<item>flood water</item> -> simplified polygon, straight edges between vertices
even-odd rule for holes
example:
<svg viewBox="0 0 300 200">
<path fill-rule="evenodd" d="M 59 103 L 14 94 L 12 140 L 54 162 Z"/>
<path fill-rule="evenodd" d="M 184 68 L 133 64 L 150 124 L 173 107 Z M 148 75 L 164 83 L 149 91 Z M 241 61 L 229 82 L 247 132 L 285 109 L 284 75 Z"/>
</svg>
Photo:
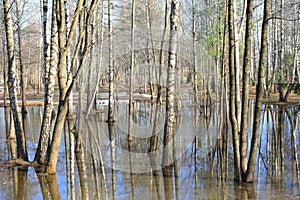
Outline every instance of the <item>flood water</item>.
<svg viewBox="0 0 300 200">
<path fill-rule="evenodd" d="M 112 128 L 105 122 L 107 115 L 105 106 L 96 114 L 86 119 L 82 115 L 77 116 L 76 126 L 81 134 L 83 145 L 83 151 L 74 152 L 74 141 L 67 131 L 63 134 L 56 175 L 45 175 L 36 173 L 34 167 L 22 168 L 14 168 L 0 167 L 0 199 L 144 199 L 286 199 L 300 199 L 299 154 L 299 105 L 282 106 L 266 104 L 261 115 L 261 131 L 256 176 L 256 181 L 252 184 L 238 184 L 233 182 L 233 157 L 230 132 L 228 138 L 228 157 L 221 153 L 220 140 L 220 135 L 226 133 L 226 127 L 220 125 L 222 112 L 219 111 L 219 105 L 215 104 L 206 113 L 201 112 L 199 108 L 193 106 L 189 99 L 178 103 L 179 116 L 178 125 L 175 131 L 175 137 L 173 146 L 174 158 L 172 165 L 163 172 L 161 162 L 164 147 L 162 143 L 162 137 L 165 117 L 164 105 L 157 108 L 150 103 L 142 102 L 135 102 L 132 118 L 131 133 L 133 137 L 131 151 L 128 150 L 128 107 L 126 103 L 119 103 L 115 108 L 115 117 L 116 121 Z M 43 107 L 29 107 L 26 136 L 30 162 L 34 157 L 35 149 L 38 143 Z M 0 162 L 5 162 L 11 158 L 10 148 L 6 140 L 4 113 L 4 108 L 0 108 L 0 151 Z M 149 153 L 150 138 L 154 135 L 158 137 L 158 147 L 155 152 Z M 252 122 L 248 123 L 250 130 Z M 250 114 L 254 114 L 252 108 Z"/>
</svg>

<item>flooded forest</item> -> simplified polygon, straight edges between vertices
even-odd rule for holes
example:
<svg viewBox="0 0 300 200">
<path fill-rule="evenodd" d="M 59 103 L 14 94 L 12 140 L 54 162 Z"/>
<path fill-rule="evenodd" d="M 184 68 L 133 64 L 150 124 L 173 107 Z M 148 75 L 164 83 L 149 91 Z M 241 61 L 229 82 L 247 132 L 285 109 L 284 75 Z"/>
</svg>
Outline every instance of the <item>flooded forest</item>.
<svg viewBox="0 0 300 200">
<path fill-rule="evenodd" d="M 300 141 L 300 76 L 300 2 L 296 0 L 184 0 L 39 0 L 2 0 L 0 4 L 0 141 L 0 199 L 134 199 L 300 199 L 300 171 L 299 167 Z"/>
</svg>

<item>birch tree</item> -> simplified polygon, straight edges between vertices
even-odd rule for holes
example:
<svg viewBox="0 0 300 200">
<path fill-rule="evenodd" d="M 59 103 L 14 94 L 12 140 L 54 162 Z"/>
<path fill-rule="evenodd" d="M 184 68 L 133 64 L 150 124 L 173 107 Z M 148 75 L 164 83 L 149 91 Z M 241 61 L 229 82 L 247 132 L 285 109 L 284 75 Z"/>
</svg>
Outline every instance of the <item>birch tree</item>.
<svg viewBox="0 0 300 200">
<path fill-rule="evenodd" d="M 234 35 L 233 37 L 234 41 L 234 45 L 233 47 L 235 56 L 234 57 L 234 61 L 235 81 L 235 106 L 238 130 L 240 128 L 241 116 L 241 112 L 240 105 L 241 101 L 240 94 L 240 53 L 239 40 L 240 42 L 239 35 L 239 31 L 237 25 L 237 16 L 236 12 L 237 12 L 236 0 L 233 0 L 232 3 L 232 15 L 233 25 L 231 28 L 233 29 Z"/>
<path fill-rule="evenodd" d="M 85 61 L 91 47 L 90 40 L 90 24 L 93 16 L 93 12 L 97 2 L 96 0 L 92 0 L 90 3 L 83 0 L 77 0 L 75 12 L 72 20 L 70 20 L 71 25 L 69 32 L 66 37 L 65 28 L 66 30 L 64 0 L 56 0 L 57 23 L 58 29 L 58 36 L 59 58 L 58 72 L 59 90 L 59 99 L 58 112 L 57 114 L 53 132 L 53 138 L 51 144 L 49 156 L 49 160 L 47 164 L 46 172 L 50 174 L 56 173 L 56 168 L 58 157 L 58 153 L 60 145 L 62 131 L 66 117 L 70 94 L 71 93 L 80 74 L 84 67 Z M 77 60 L 79 52 L 82 54 L 76 66 L 72 63 L 70 70 L 68 74 L 67 67 L 67 58 L 68 52 L 73 41 L 76 28 L 78 22 L 79 16 L 81 12 L 85 12 L 85 26 L 83 31 L 79 33 L 78 37 L 76 40 L 75 49 L 71 59 Z"/>
<path fill-rule="evenodd" d="M 174 128 L 176 122 L 175 103 L 175 76 L 177 64 L 177 39 L 178 29 L 179 7 L 179 0 L 172 0 L 171 3 L 170 26 L 169 52 L 168 59 L 167 82 L 167 86 L 166 109 L 166 119 L 164 129 L 164 137 L 163 141 L 165 149 L 163 153 L 163 166 L 169 166 L 173 161 L 173 145 L 171 145 L 174 141 L 173 142 L 174 136 Z"/>
<path fill-rule="evenodd" d="M 55 10 L 56 6 L 56 1 L 54 0 L 52 2 L 52 14 L 51 31 L 51 35 L 50 48 L 49 45 L 48 32 L 49 32 L 47 16 L 48 14 L 48 0 L 43 0 L 43 12 L 42 16 L 43 20 L 43 38 L 44 72 L 45 70 L 44 79 L 44 85 L 45 89 L 44 90 L 45 94 L 44 99 L 44 110 L 39 142 L 36 154 L 34 159 L 37 163 L 42 164 L 46 164 L 47 160 L 48 147 L 50 146 L 52 138 L 52 119 L 54 115 L 53 104 L 54 98 L 53 100 L 55 90 L 54 85 L 55 87 L 55 78 L 57 73 L 58 53 L 58 38 L 57 31 L 56 14 Z"/>
<path fill-rule="evenodd" d="M 20 71 L 20 83 L 21 89 L 22 107 L 22 114 L 24 115 L 28 112 L 26 106 L 26 87 L 25 82 L 26 84 L 25 77 L 25 67 L 23 61 L 23 47 L 22 40 L 21 17 L 21 13 L 20 9 L 19 0 L 15 0 L 16 14 L 17 19 L 16 22 L 17 26 L 18 50 L 18 56 Z"/>
<path fill-rule="evenodd" d="M 17 157 L 26 161 L 28 161 L 28 158 L 26 146 L 26 141 L 25 134 L 23 129 L 22 120 L 17 98 L 16 89 L 16 68 L 14 46 L 14 34 L 13 29 L 12 10 L 12 5 L 10 0 L 3 0 L 4 21 L 6 34 L 7 51 L 8 57 L 8 84 L 10 103 L 10 107 L 13 114 L 13 118 L 16 138 L 17 142 L 17 153 L 18 153 Z"/>
</svg>

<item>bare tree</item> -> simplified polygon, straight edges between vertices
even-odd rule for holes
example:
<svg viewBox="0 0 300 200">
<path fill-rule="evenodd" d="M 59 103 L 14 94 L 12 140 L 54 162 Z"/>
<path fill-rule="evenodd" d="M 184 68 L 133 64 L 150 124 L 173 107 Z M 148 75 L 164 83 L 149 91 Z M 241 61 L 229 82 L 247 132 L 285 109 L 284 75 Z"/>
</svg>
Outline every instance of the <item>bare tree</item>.
<svg viewBox="0 0 300 200">
<path fill-rule="evenodd" d="M 270 0 L 264 0 L 264 10 L 262 27 L 261 40 L 260 56 L 259 60 L 258 73 L 258 82 L 256 88 L 256 94 L 255 105 L 254 118 L 252 138 L 251 143 L 250 154 L 247 169 L 246 179 L 243 181 L 249 182 L 253 182 L 254 180 L 254 175 L 256 163 L 258 144 L 258 139 L 260 128 L 260 121 L 262 106 L 262 101 L 264 90 L 263 85 L 265 77 L 265 67 L 267 55 L 268 37 L 268 24 L 270 13 Z"/>
<path fill-rule="evenodd" d="M 240 162 L 240 152 L 239 147 L 240 149 L 239 138 L 238 121 L 236 113 L 237 113 L 236 106 L 237 102 L 236 101 L 236 86 L 235 55 L 236 57 L 235 50 L 235 39 L 234 18 L 234 0 L 229 0 L 228 3 L 228 9 L 229 35 L 228 33 L 229 39 L 229 94 L 229 102 L 230 118 L 232 129 L 232 137 L 234 152 L 234 167 L 235 175 L 234 177 L 236 181 L 241 181 Z"/>
<path fill-rule="evenodd" d="M 248 128 L 248 118 L 249 98 L 250 76 L 251 61 L 252 43 L 252 28 L 253 24 L 252 19 L 253 0 L 247 0 L 246 11 L 247 15 L 246 16 L 246 20 L 245 41 L 244 55 L 243 64 L 243 73 L 242 77 L 243 81 L 242 92 L 242 108 L 241 123 L 240 130 L 241 128 L 240 135 L 240 140 L 241 170 L 241 171 L 243 178 L 247 170 L 247 151 L 248 151 L 247 147 L 248 143 L 247 144 Z"/>
<path fill-rule="evenodd" d="M 7 48 L 8 60 L 8 83 L 10 102 L 10 106 L 13 114 L 13 118 L 16 137 L 17 143 L 18 158 L 20 158 L 28 162 L 28 158 L 26 146 L 26 141 L 25 134 L 23 128 L 21 115 L 19 107 L 17 102 L 16 85 L 16 65 L 15 61 L 14 42 L 13 24 L 11 10 L 12 6 L 10 0 L 3 0 L 4 19 L 6 35 Z"/>
<path fill-rule="evenodd" d="M 18 47 L 18 57 L 20 69 L 20 83 L 21 89 L 22 107 L 22 111 L 23 117 L 28 111 L 27 112 L 26 102 L 26 92 L 25 69 L 24 69 L 25 67 L 23 61 L 23 53 L 22 38 L 21 19 L 21 13 L 20 9 L 19 0 L 15 0 L 16 12 L 17 21 L 16 19 L 17 29 Z"/>
<path fill-rule="evenodd" d="M 175 76 L 177 65 L 177 39 L 178 29 L 179 7 L 179 0 L 172 0 L 171 3 L 170 26 L 169 54 L 168 57 L 167 86 L 166 109 L 166 119 L 164 129 L 164 138 L 163 143 L 166 148 L 163 154 L 163 166 L 169 166 L 173 161 L 173 145 L 169 145 L 175 141 L 173 141 L 174 137 L 174 128 L 176 122 L 175 103 Z"/>
<path fill-rule="evenodd" d="M 160 100 L 161 102 L 161 97 L 163 82 L 163 70 L 165 58 L 164 54 L 164 50 L 166 45 L 167 35 L 167 29 L 169 25 L 169 0 L 165 0 L 165 8 L 164 27 L 163 34 L 161 42 L 160 53 L 159 73 L 157 93 L 156 106 L 154 117 L 154 123 L 152 132 L 152 136 L 150 142 L 150 150 L 151 152 L 156 150 L 157 148 L 158 136 L 156 135 L 158 120 L 159 106 Z"/>
<path fill-rule="evenodd" d="M 52 125 L 54 113 L 53 106 L 55 88 L 55 79 L 57 71 L 58 55 L 58 41 L 56 12 L 55 11 L 56 6 L 56 2 L 57 1 L 53 0 L 52 5 L 52 12 L 51 35 L 50 47 L 49 48 L 48 33 L 48 24 L 47 20 L 48 6 L 48 0 L 43 0 L 43 34 L 44 68 L 45 73 L 44 78 L 45 91 L 44 102 L 44 111 L 42 124 L 40 132 L 40 137 L 38 147 L 34 159 L 37 163 L 42 164 L 46 164 L 47 160 L 48 147 L 50 146 L 52 138 Z"/>
<path fill-rule="evenodd" d="M 95 64 L 97 69 L 96 72 L 96 81 L 95 86 L 91 92 L 92 94 L 90 100 L 87 104 L 86 115 L 87 116 L 89 115 L 93 105 L 97 98 L 97 93 L 99 89 L 100 80 L 101 76 L 101 66 L 103 58 L 103 37 L 104 29 L 103 24 L 104 12 L 104 8 L 103 1 L 101 1 L 101 10 L 99 10 L 101 13 L 99 17 L 101 18 L 99 19 L 95 19 L 95 21 L 94 23 L 98 22 L 98 25 L 96 25 L 95 29 L 96 34 L 95 39 L 97 45 L 98 43 L 99 47 L 99 51 L 98 49 L 99 55 L 99 59 L 93 59 L 94 64 Z M 93 49 L 92 55 L 90 56 L 96 56 L 97 51 L 95 46 Z M 92 72 L 94 71 L 90 70 L 91 73 L 94 73 Z"/>
<path fill-rule="evenodd" d="M 128 127 L 128 135 L 129 133 L 128 141 L 130 145 L 132 141 L 131 130 L 131 124 L 133 104 L 133 98 L 134 82 L 134 78 L 135 60 L 135 47 L 134 49 L 135 41 L 135 36 L 134 38 L 135 30 L 135 0 L 132 0 L 131 13 L 131 59 L 130 72 L 129 91 L 129 107 L 128 120 L 129 118 Z"/>
<path fill-rule="evenodd" d="M 194 99 L 195 104 L 198 104 L 198 80 L 197 61 L 196 52 L 197 50 L 196 45 L 197 41 L 196 28 L 196 5 L 195 0 L 192 0 L 192 17 L 193 23 L 192 27 L 193 43 L 193 78 L 194 97 Z"/>
<path fill-rule="evenodd" d="M 111 0 L 109 0 L 107 1 L 108 5 L 108 35 L 109 33 L 108 40 L 109 46 L 108 53 L 109 51 L 108 60 L 109 64 L 108 68 L 109 84 L 109 98 L 108 113 L 108 117 L 107 121 L 110 122 L 114 122 L 113 112 L 114 96 L 114 70 L 112 52 L 112 20 L 111 18 L 112 4 Z"/>
<path fill-rule="evenodd" d="M 58 157 L 58 153 L 60 145 L 62 131 L 66 117 L 70 94 L 71 93 L 80 74 L 84 67 L 85 61 L 91 47 L 90 40 L 90 24 L 93 16 L 93 12 L 97 2 L 96 0 L 91 1 L 90 3 L 83 0 L 78 0 L 76 4 L 75 14 L 72 20 L 70 21 L 71 23 L 70 29 L 67 38 L 65 32 L 65 15 L 64 0 L 56 0 L 57 23 L 58 27 L 59 55 L 58 78 L 59 84 L 59 94 L 60 92 L 59 100 L 58 111 L 53 132 L 53 137 L 50 149 L 49 160 L 47 166 L 46 172 L 51 174 L 56 173 L 56 168 Z M 75 33 L 76 27 L 78 23 L 79 15 L 81 12 L 85 12 L 85 25 L 84 30 L 80 32 L 72 58 L 73 60 L 77 60 L 79 52 L 80 50 L 81 56 L 76 67 L 72 64 L 70 71 L 68 71 L 73 73 L 67 73 L 67 57 L 69 49 L 73 40 L 73 37 Z M 81 8 L 86 7 L 86 10 Z"/>
</svg>

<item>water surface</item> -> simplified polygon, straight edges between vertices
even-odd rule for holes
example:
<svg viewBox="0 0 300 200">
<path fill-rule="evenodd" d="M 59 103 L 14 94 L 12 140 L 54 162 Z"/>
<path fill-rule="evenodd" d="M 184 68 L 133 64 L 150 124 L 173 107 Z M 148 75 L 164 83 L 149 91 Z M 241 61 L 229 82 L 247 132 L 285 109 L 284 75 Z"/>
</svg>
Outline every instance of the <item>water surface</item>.
<svg viewBox="0 0 300 200">
<path fill-rule="evenodd" d="M 282 107 L 275 105 L 264 105 L 264 110 L 261 117 L 262 122 L 260 140 L 260 150 L 257 164 L 256 181 L 252 184 L 238 184 L 233 182 L 233 158 L 231 140 L 229 134 L 228 158 L 227 162 L 221 160 L 218 142 L 220 138 L 220 113 L 216 104 L 212 107 L 208 115 L 201 113 L 198 108 L 193 106 L 190 101 L 181 101 L 179 108 L 179 119 L 174 142 L 174 161 L 171 168 L 162 170 L 161 161 L 164 148 L 162 143 L 164 122 L 164 107 L 160 107 L 156 116 L 155 107 L 145 102 L 135 102 L 132 123 L 133 146 L 130 153 L 128 149 L 128 107 L 126 103 L 120 103 L 115 109 L 116 124 L 110 129 L 105 121 L 106 117 L 105 107 L 99 112 L 88 119 L 78 116 L 81 120 L 79 129 L 82 136 L 83 146 L 83 151 L 74 154 L 74 145 L 67 130 L 63 136 L 56 176 L 37 174 L 33 167 L 23 168 L 12 168 L 0 167 L 0 189 L 1 199 L 114 199 L 273 199 L 300 199 L 299 182 L 299 172 L 296 161 L 299 157 L 299 106 Z M 27 129 L 27 135 L 29 159 L 33 160 L 39 137 L 39 131 L 42 113 L 42 107 L 31 107 L 28 114 Z M 0 108 L 0 129 L 2 133 L 0 137 L 0 161 L 4 162 L 10 159 L 10 153 L 5 137 L 4 108 Z M 150 138 L 154 135 L 158 136 L 158 150 L 154 153 L 148 153 Z M 248 127 L 251 129 L 251 120 Z M 223 165 L 228 166 L 221 170 Z M 297 158 L 295 159 L 295 149 Z"/>
</svg>

